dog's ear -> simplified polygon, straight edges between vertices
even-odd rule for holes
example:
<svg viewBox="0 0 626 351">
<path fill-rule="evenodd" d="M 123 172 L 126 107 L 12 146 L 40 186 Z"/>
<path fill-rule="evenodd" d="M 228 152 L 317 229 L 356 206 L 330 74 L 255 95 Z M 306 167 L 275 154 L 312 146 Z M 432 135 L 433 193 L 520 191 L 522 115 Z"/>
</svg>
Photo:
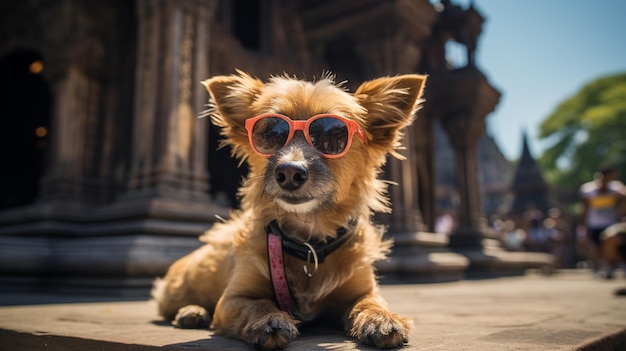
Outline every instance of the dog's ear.
<svg viewBox="0 0 626 351">
<path fill-rule="evenodd" d="M 210 95 L 210 108 L 209 112 L 213 123 L 222 128 L 221 134 L 227 138 L 223 142 L 232 145 L 234 154 L 243 160 L 246 154 L 245 150 L 249 147 L 247 133 L 245 129 L 245 120 L 249 118 L 254 117 L 251 106 L 260 94 L 264 85 L 262 81 L 258 80 L 243 72 L 238 70 L 238 75 L 224 76 L 216 76 L 207 80 L 202 82 L 207 89 Z"/>
<path fill-rule="evenodd" d="M 402 129 L 409 125 L 413 120 L 417 111 L 420 107 L 421 99 L 426 78 L 422 75 L 410 74 L 376 79 L 362 84 L 355 93 L 355 97 L 367 111 L 366 122 L 366 127 L 369 138 L 369 146 L 385 153 L 389 152 L 396 157 L 403 158 L 395 151 L 400 145 L 400 140 L 402 136 Z"/>
</svg>

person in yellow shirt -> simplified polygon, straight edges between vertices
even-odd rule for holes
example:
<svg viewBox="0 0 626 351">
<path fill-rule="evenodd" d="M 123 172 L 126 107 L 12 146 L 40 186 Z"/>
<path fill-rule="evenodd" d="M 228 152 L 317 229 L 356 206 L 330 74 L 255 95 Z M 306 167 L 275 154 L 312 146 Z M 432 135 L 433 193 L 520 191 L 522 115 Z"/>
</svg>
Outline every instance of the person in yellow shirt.
<svg viewBox="0 0 626 351">
<path fill-rule="evenodd" d="M 626 188 L 622 182 L 617 179 L 617 168 L 610 166 L 601 168 L 597 173 L 594 180 L 584 184 L 580 187 L 580 192 L 582 200 L 583 208 L 581 224 L 586 230 L 591 246 L 592 260 L 594 264 L 594 271 L 598 272 L 604 262 L 601 256 L 601 246 L 602 244 L 601 235 L 604 230 L 611 225 L 620 222 L 621 217 L 624 215 L 623 208 L 623 204 L 626 199 Z M 607 267 L 606 278 L 608 279 L 612 278 L 613 267 Z"/>
</svg>

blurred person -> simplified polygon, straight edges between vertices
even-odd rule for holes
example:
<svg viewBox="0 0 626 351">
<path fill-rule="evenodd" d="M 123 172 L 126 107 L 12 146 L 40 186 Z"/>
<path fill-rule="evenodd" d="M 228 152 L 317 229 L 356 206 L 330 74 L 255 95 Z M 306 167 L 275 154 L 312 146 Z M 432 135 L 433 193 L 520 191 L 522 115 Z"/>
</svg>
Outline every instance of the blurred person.
<svg viewBox="0 0 626 351">
<path fill-rule="evenodd" d="M 586 233 L 589 239 L 591 259 L 592 259 L 594 273 L 598 274 L 603 265 L 607 263 L 602 256 L 602 245 L 601 234 L 605 229 L 613 224 L 618 223 L 624 214 L 622 210 L 622 204 L 626 199 L 626 188 L 623 183 L 617 180 L 617 169 L 612 166 L 604 166 L 594 176 L 595 179 L 587 183 L 583 184 L 580 188 L 581 199 L 583 207 L 581 225 L 586 229 Z M 614 265 L 610 264 L 606 267 L 605 277 L 610 280 L 613 276 Z"/>
<path fill-rule="evenodd" d="M 592 268 L 592 260 L 593 254 L 591 248 L 590 240 L 587 234 L 587 230 L 582 225 L 578 225 L 575 229 L 575 240 L 576 262 L 576 267 L 583 269 L 587 269 Z"/>
<path fill-rule="evenodd" d="M 524 244 L 526 240 L 526 234 L 524 230 L 517 228 L 513 220 L 506 220 L 503 225 L 502 236 L 502 241 L 503 245 L 507 250 L 512 251 L 524 251 Z"/>
<path fill-rule="evenodd" d="M 440 233 L 449 236 L 452 232 L 454 228 L 455 224 L 454 219 L 452 215 L 449 211 L 444 211 L 436 218 L 435 231 L 436 233 Z"/>
<path fill-rule="evenodd" d="M 531 218 L 527 231 L 528 232 L 527 239 L 527 243 L 528 251 L 537 252 L 550 252 L 550 238 L 551 234 L 549 229 L 545 227 L 545 220 L 541 220 L 541 217 L 537 217 L 535 218 Z"/>
<path fill-rule="evenodd" d="M 528 204 L 523 216 L 525 229 L 527 234 L 525 243 L 527 251 L 538 252 L 548 252 L 549 240 L 549 231 L 543 226 L 544 216 L 542 211 L 536 208 L 535 204 Z"/>
<path fill-rule="evenodd" d="M 561 217 L 561 211 L 557 208 L 551 208 L 548 212 L 548 217 L 543 221 L 543 225 L 548 232 L 549 242 L 549 251 L 554 257 L 556 267 L 559 268 L 566 266 L 565 253 L 566 230 L 567 230 L 565 221 Z"/>
<path fill-rule="evenodd" d="M 492 215 L 491 218 L 491 226 L 493 229 L 494 230 L 500 233 L 505 229 L 504 225 L 505 223 L 506 222 L 496 215 Z"/>
</svg>

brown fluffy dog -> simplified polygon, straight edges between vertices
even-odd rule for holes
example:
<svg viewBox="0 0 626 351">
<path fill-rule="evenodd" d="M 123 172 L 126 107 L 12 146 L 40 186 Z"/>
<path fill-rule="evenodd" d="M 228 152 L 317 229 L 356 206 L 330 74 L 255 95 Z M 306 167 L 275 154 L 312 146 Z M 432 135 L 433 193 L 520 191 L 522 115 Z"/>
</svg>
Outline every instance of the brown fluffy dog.
<svg viewBox="0 0 626 351">
<path fill-rule="evenodd" d="M 184 328 L 212 327 L 219 334 L 239 339 L 266 350 L 283 348 L 298 335 L 299 324 L 323 316 L 344 322 L 349 335 L 364 343 L 383 348 L 399 347 L 408 342 L 413 320 L 390 312 L 379 295 L 373 264 L 389 251 L 390 243 L 382 238 L 383 230 L 370 222 L 372 212 L 389 210 L 385 182 L 377 178 L 389 152 L 394 155 L 404 128 L 410 124 L 419 105 L 425 78 L 419 75 L 406 75 L 382 78 L 363 83 L 352 95 L 327 76 L 313 83 L 286 77 L 274 77 L 266 84 L 239 71 L 239 75 L 214 77 L 204 82 L 211 96 L 213 122 L 220 126 L 226 142 L 233 147 L 233 154 L 249 164 L 250 172 L 240 191 L 242 210 L 234 212 L 229 220 L 216 225 L 201 237 L 205 245 L 173 264 L 164 278 L 154 283 L 153 295 L 163 317 Z M 254 134 L 256 146 L 252 147 L 253 137 L 249 137 L 245 121 L 263 114 L 288 116 L 292 121 L 309 119 L 320 114 L 338 116 L 356 128 L 350 141 L 327 134 L 320 136 L 314 128 L 295 131 L 285 144 L 277 144 L 268 133 Z M 285 264 L 271 273 L 268 238 L 268 223 L 277 222 L 283 245 L 301 248 L 307 259 L 286 251 L 277 258 Z M 272 275 L 284 275 L 287 294 L 293 296 L 291 308 L 281 305 L 278 289 L 273 286 Z M 324 119 L 325 128 L 339 121 Z M 319 139 L 332 137 L 333 146 Z M 268 124 L 257 123 L 265 133 Z M 345 147 L 346 155 L 336 156 Z"/>
</svg>

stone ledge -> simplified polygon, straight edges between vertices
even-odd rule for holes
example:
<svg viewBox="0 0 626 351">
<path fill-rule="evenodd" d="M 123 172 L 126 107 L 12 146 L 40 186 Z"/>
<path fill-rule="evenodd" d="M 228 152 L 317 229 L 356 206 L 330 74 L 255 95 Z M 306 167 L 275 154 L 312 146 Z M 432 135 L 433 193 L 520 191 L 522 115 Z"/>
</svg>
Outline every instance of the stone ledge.
<svg viewBox="0 0 626 351">
<path fill-rule="evenodd" d="M 626 350 L 626 299 L 612 294 L 614 290 L 626 286 L 625 279 L 609 281 L 594 279 L 588 271 L 564 271 L 550 277 L 532 274 L 520 277 L 421 285 L 383 285 L 381 291 L 394 311 L 414 318 L 416 326 L 409 345 L 403 350 L 498 350 Z M 215 350 L 253 350 L 241 342 L 217 336 L 208 330 L 177 330 L 158 318 L 154 302 L 147 301 L 80 303 L 67 303 L 73 299 L 67 296 L 56 296 L 59 303 L 53 304 L 55 296 L 44 295 L 5 295 L 0 295 L 0 303 L 15 305 L 0 307 L 0 350 L 95 350 L 188 350 L 192 349 Z M 303 326 L 301 334 L 286 350 L 372 350 L 347 337 L 339 330 L 316 326 Z"/>
</svg>

